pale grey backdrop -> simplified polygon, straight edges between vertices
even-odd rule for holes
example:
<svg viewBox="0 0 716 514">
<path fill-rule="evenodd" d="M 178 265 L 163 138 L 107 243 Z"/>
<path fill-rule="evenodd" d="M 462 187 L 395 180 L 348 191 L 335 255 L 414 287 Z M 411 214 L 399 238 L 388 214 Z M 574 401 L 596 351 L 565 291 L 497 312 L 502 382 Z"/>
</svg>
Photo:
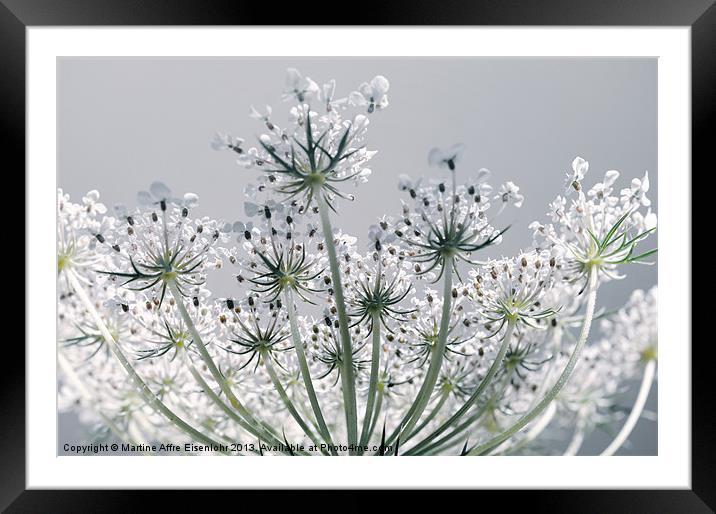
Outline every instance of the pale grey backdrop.
<svg viewBox="0 0 716 514">
<path fill-rule="evenodd" d="M 544 218 L 548 202 L 563 191 L 564 174 L 577 154 L 591 162 L 587 185 L 601 180 L 606 169 L 618 169 L 622 174 L 620 186 L 649 170 L 654 208 L 657 212 L 657 63 L 656 59 L 474 58 L 114 58 L 61 58 L 57 68 L 58 145 L 57 156 L 58 185 L 77 199 L 89 189 L 99 189 L 106 204 L 134 204 L 136 192 L 158 179 L 166 182 L 176 193 L 195 192 L 201 197 L 197 213 L 232 220 L 243 219 L 243 187 L 256 173 L 237 167 L 231 153 L 215 152 L 208 146 L 214 132 L 223 130 L 251 141 L 262 129 L 260 123 L 247 117 L 250 105 L 272 104 L 279 125 L 286 119 L 287 106 L 279 100 L 286 67 L 296 67 L 319 83 L 336 78 L 338 94 L 346 94 L 378 73 L 390 79 L 390 108 L 372 116 L 368 147 L 380 151 L 371 163 L 373 173 L 368 184 L 359 187 L 355 203 L 342 202 L 338 224 L 347 232 L 365 239 L 367 228 L 379 215 L 399 213 L 397 177 L 402 172 L 416 176 L 439 173 L 427 165 L 427 152 L 434 146 L 445 147 L 461 141 L 467 148 L 460 169 L 473 171 L 485 166 L 493 172 L 493 184 L 512 179 L 527 197 L 521 210 L 507 210 L 501 221 L 514 224 L 502 245 L 490 250 L 493 255 L 512 254 L 530 243 L 529 222 Z M 621 306 L 634 288 L 647 288 L 656 283 L 657 267 L 631 266 L 627 280 L 606 285 L 601 291 L 600 304 L 610 308 Z M 657 423 L 641 419 L 624 454 L 656 454 Z M 75 442 L 83 437 L 75 417 L 62 415 L 59 426 L 59 441 Z M 585 444 L 585 452 L 599 451 L 609 440 L 605 434 L 596 434 Z M 219 295 L 231 295 L 231 281 L 214 280 L 209 287 Z M 646 408 L 656 411 L 655 387 Z"/>
</svg>

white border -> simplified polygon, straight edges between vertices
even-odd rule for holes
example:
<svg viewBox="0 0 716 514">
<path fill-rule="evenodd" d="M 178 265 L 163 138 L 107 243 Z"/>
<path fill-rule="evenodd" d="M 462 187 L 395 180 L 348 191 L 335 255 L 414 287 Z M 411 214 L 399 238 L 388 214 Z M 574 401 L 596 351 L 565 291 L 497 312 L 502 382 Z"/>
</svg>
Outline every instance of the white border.
<svg viewBox="0 0 716 514">
<path fill-rule="evenodd" d="M 369 487 L 596 488 L 690 488 L 690 191 L 690 28 L 660 28 L 153 28 L 28 28 L 27 223 L 27 488 L 202 487 Z M 48 307 L 55 280 L 55 205 L 56 57 L 64 56 L 235 56 L 247 51 L 253 56 L 318 55 L 349 56 L 658 56 L 659 162 L 660 311 L 670 315 L 659 317 L 660 344 L 658 457 L 571 457 L 492 457 L 480 458 L 434 457 L 386 459 L 272 459 L 231 459 L 215 457 L 101 457 L 56 457 L 55 334 L 55 313 Z"/>
</svg>

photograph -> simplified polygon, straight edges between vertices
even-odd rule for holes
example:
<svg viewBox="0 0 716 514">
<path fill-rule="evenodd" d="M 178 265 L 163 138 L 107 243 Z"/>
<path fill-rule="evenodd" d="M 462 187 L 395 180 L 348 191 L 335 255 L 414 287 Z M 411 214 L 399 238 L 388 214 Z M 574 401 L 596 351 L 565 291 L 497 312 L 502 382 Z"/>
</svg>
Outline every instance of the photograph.
<svg viewBox="0 0 716 514">
<path fill-rule="evenodd" d="M 57 456 L 658 456 L 658 59 L 654 57 L 320 57 L 122 57 L 56 57 Z"/>
</svg>

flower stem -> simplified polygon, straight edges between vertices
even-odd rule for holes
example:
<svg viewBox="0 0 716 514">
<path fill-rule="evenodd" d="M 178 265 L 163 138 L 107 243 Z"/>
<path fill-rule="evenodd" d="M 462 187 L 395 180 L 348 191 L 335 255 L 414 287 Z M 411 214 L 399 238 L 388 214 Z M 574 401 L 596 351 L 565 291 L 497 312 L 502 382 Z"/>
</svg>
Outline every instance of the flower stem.
<svg viewBox="0 0 716 514">
<path fill-rule="evenodd" d="M 369 387 L 367 400 L 360 440 L 360 446 L 362 447 L 366 445 L 368 441 L 375 400 L 380 369 L 380 362 L 381 336 L 380 332 L 381 326 L 380 313 L 375 311 L 372 315 L 372 349 Z"/>
<path fill-rule="evenodd" d="M 249 421 L 257 426 L 262 426 L 267 432 L 271 433 L 271 429 L 257 420 L 243 405 L 234 394 L 229 385 L 217 367 L 207 349 L 195 325 L 184 304 L 183 297 L 174 280 L 167 282 L 173 296 L 182 318 L 187 326 L 198 351 L 207 368 L 233 408 Z"/>
<path fill-rule="evenodd" d="M 146 402 L 159 413 L 163 415 L 178 428 L 196 440 L 206 444 L 220 446 L 220 444 L 192 427 L 178 416 L 159 399 L 155 395 L 138 374 L 124 354 L 89 298 L 73 270 L 67 270 L 68 281 L 87 309 L 109 347 L 139 391 Z M 222 451 L 221 453 L 229 454 L 229 452 Z"/>
<path fill-rule="evenodd" d="M 325 422 L 321 409 L 313 384 L 302 341 L 301 340 L 298 326 L 295 306 L 291 290 L 287 288 L 284 295 L 289 318 L 290 327 L 293 343 L 298 360 L 301 374 L 310 403 L 317 422 L 319 431 L 326 442 L 331 448 L 335 445 L 332 442 L 330 432 Z M 330 452 L 335 455 L 335 449 Z"/>
<path fill-rule="evenodd" d="M 333 231 L 329 216 L 327 203 L 323 195 L 323 191 L 319 188 L 314 189 L 314 195 L 317 201 L 324 237 L 329 259 L 329 264 L 339 322 L 339 330 L 342 347 L 342 358 L 341 381 L 345 408 L 348 442 L 349 446 L 356 447 L 358 440 L 356 395 L 355 388 L 355 381 L 352 356 L 353 350 L 349 330 L 349 321 L 346 311 L 343 289 L 333 236 Z M 354 455 L 356 450 L 351 450 L 349 454 Z"/>
<path fill-rule="evenodd" d="M 479 422 L 488 409 L 494 409 L 496 403 L 504 394 L 509 385 L 513 373 L 506 373 L 499 384 L 498 384 L 490 398 L 486 401 L 473 413 L 465 419 L 453 430 L 441 438 L 426 447 L 421 443 L 419 445 L 404 454 L 406 455 L 423 455 L 434 454 L 455 445 L 454 439 L 458 438 L 465 431 Z"/>
<path fill-rule="evenodd" d="M 582 427 L 578 426 L 568 446 L 564 452 L 562 456 L 574 456 L 578 453 L 581 448 L 584 441 L 585 435 L 584 429 Z"/>
<path fill-rule="evenodd" d="M 571 356 L 566 366 L 555 384 L 538 404 L 505 431 L 471 450 L 467 455 L 482 455 L 492 450 L 524 427 L 539 415 L 555 398 L 567 383 L 578 361 L 589 334 L 594 313 L 598 286 L 597 281 L 597 270 L 593 268 L 589 271 L 586 307 L 581 332 Z"/>
<path fill-rule="evenodd" d="M 413 451 L 419 451 L 445 431 L 462 417 L 472 406 L 482 394 L 485 389 L 489 386 L 497 372 L 502 365 L 504 357 L 509 346 L 515 326 L 515 321 L 509 320 L 507 326 L 506 331 L 496 357 L 485 376 L 477 388 L 471 395 L 464 405 L 439 427 L 423 440 L 410 450 Z M 467 428 L 468 425 L 462 428 Z"/>
<path fill-rule="evenodd" d="M 366 445 L 369 442 L 374 432 L 377 422 L 379 416 L 382 408 L 384 393 L 383 389 L 379 386 L 378 388 L 374 411 L 370 425 L 366 441 Z"/>
<path fill-rule="evenodd" d="M 547 428 L 554 417 L 557 410 L 556 404 L 552 403 L 530 429 L 525 436 L 525 437 L 514 444 L 503 449 L 501 448 L 510 442 L 508 441 L 496 449 L 496 452 L 502 455 L 506 455 L 511 454 L 523 447 L 535 439 Z"/>
<path fill-rule="evenodd" d="M 652 359 L 646 365 L 638 394 L 633 407 L 623 427 L 614 439 L 604 451 L 599 455 L 604 456 L 611 456 L 622 446 L 631 433 L 642 413 L 654 378 L 656 366 L 656 360 Z"/>
<path fill-rule="evenodd" d="M 432 357 L 422 385 L 413 403 L 400 424 L 385 443 L 390 445 L 399 435 L 410 434 L 428 404 L 441 369 L 447 343 L 452 304 L 452 275 L 453 259 L 448 259 L 444 264 L 444 274 L 443 301 L 440 325 L 438 335 L 438 340 L 432 351 Z"/>
<path fill-rule="evenodd" d="M 450 393 L 448 389 L 442 391 L 436 404 L 429 414 L 425 418 L 406 439 L 407 440 L 415 436 L 427 426 L 437 415 L 445 404 L 449 397 Z"/>
<path fill-rule="evenodd" d="M 321 446 L 320 441 L 303 419 L 286 392 L 280 381 L 280 380 L 271 361 L 271 356 L 265 351 L 261 351 L 261 358 L 265 366 L 270 378 L 282 401 L 289 412 L 299 425 L 304 432 L 318 448 Z"/>
<path fill-rule="evenodd" d="M 283 442 L 275 438 L 272 434 L 261 431 L 249 423 L 239 415 L 216 394 L 208 383 L 204 379 L 188 358 L 187 356 L 186 364 L 190 372 L 199 385 L 211 400 L 234 421 L 246 431 L 259 439 L 263 439 L 267 442 L 276 445 L 282 445 Z"/>
</svg>

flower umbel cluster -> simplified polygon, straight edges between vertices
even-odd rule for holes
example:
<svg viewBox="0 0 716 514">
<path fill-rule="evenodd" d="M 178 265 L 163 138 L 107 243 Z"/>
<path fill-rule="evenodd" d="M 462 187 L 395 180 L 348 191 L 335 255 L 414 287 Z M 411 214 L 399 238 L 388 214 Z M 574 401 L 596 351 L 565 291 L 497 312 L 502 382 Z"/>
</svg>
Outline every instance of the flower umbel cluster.
<svg viewBox="0 0 716 514">
<path fill-rule="evenodd" d="M 635 291 L 623 309 L 609 312 L 597 306 L 597 292 L 611 280 L 623 279 L 631 263 L 653 264 L 657 249 L 643 246 L 656 230 L 648 173 L 618 188 L 619 172 L 610 169 L 591 189 L 584 184 L 590 167 L 582 157 L 574 159 L 563 191 L 549 207 L 548 218 L 531 224 L 535 236 L 517 255 L 495 256 L 499 244 L 512 233 L 503 217 L 526 202 L 519 186 L 508 180 L 492 186 L 488 169 L 468 169 L 463 144 L 427 151 L 427 177 L 398 176 L 399 203 L 382 217 L 367 224 L 363 241 L 333 226 L 342 201 L 355 199 L 348 186 L 367 182 L 374 151 L 367 148 L 370 122 L 380 123 L 392 95 L 389 80 L 379 74 L 340 96 L 334 80 L 321 84 L 289 68 L 281 96 L 288 108 L 249 109 L 261 132 L 251 141 L 220 133 L 210 145 L 233 156 L 243 173 L 253 173 L 256 181 L 245 189 L 245 203 L 232 221 L 203 217 L 195 194 L 176 195 L 159 181 L 138 194 L 136 207 L 107 208 L 94 189 L 76 202 L 60 189 L 57 204 L 59 408 L 77 413 L 99 439 L 120 440 L 141 449 L 154 442 L 191 443 L 188 452 L 236 455 L 467 455 L 556 453 L 577 454 L 591 431 L 605 427 L 618 435 L 602 453 L 610 456 L 626 443 L 643 410 L 657 362 L 657 290 Z M 219 298 L 207 288 L 207 278 L 222 267 L 232 271 L 231 295 Z M 636 400 L 630 405 L 623 400 L 635 380 L 642 380 Z M 566 436 L 565 444 L 545 447 L 544 441 Z"/>
</svg>

